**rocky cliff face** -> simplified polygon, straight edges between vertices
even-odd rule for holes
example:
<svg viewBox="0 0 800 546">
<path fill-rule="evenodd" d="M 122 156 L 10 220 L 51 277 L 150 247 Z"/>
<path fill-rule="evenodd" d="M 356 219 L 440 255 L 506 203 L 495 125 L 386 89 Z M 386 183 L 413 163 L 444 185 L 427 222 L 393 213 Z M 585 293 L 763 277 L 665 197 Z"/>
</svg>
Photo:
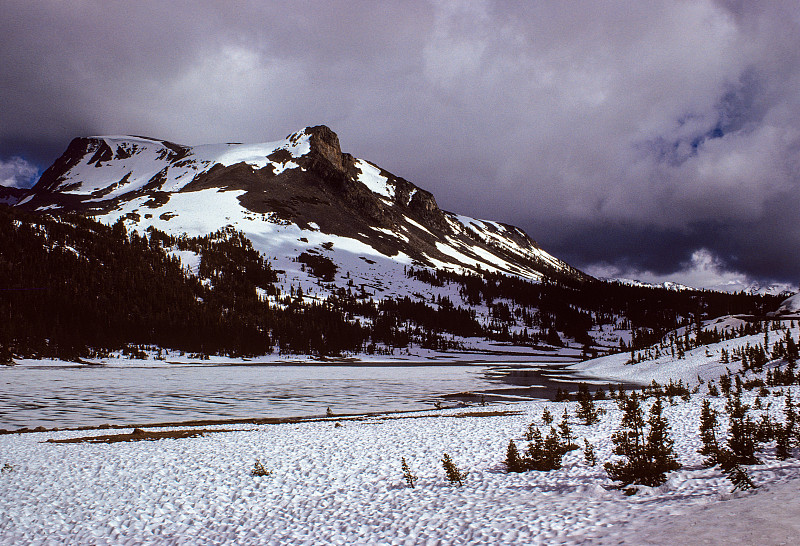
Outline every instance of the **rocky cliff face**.
<svg viewBox="0 0 800 546">
<path fill-rule="evenodd" d="M 244 231 L 265 254 L 307 251 L 313 240 L 328 237 L 340 240 L 337 256 L 374 253 L 400 266 L 412 264 L 452 269 L 497 271 L 534 279 L 546 276 L 582 280 L 588 277 L 540 249 L 522 230 L 506 225 L 463 217 L 441 210 L 432 194 L 369 162 L 342 152 L 338 136 L 327 126 L 308 127 L 279 141 L 263 144 L 222 144 L 190 147 L 152 138 L 121 136 L 76 138 L 17 206 L 39 211 L 59 209 L 82 212 L 111 223 L 122 217 L 131 228 L 144 232 L 149 226 L 179 234 L 201 235 L 230 224 Z M 274 233 L 291 229 L 296 232 L 291 246 Z"/>
</svg>

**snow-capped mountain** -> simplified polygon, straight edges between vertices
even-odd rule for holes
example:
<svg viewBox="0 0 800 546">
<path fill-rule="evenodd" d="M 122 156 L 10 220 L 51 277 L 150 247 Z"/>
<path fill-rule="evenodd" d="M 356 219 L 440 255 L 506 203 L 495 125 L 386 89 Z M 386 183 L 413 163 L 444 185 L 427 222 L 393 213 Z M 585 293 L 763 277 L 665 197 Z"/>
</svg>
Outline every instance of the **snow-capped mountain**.
<svg viewBox="0 0 800 546">
<path fill-rule="evenodd" d="M 274 268 L 288 272 L 287 283 L 307 276 L 297 258 L 303 252 L 329 259 L 339 268 L 335 284 L 365 284 L 387 295 L 407 293 L 414 287 L 403 286 L 403 266 L 422 266 L 459 271 L 491 271 L 537 280 L 545 276 L 581 280 L 591 278 L 542 250 L 523 230 L 509 225 L 466 217 L 440 210 L 432 194 L 370 162 L 341 152 L 338 136 L 326 126 L 307 127 L 282 140 L 260 144 L 216 144 L 190 147 L 146 137 L 112 136 L 77 138 L 17 205 L 36 212 L 56 209 L 84 212 L 109 225 L 122 218 L 129 229 L 144 233 L 149 225 L 171 234 L 205 235 L 229 225 L 245 233 L 257 249 L 273 260 Z M 180 256 L 187 266 L 192 267 L 192 256 Z"/>
<path fill-rule="evenodd" d="M 754 295 L 762 295 L 789 296 L 796 290 L 796 286 L 789 283 L 762 283 L 754 280 L 743 289 L 744 293 Z"/>
<path fill-rule="evenodd" d="M 775 316 L 790 316 L 795 317 L 800 316 L 800 293 L 796 293 L 783 301 L 776 312 L 771 315 Z"/>
<path fill-rule="evenodd" d="M 605 277 L 600 280 L 613 283 L 617 283 L 628 286 L 648 288 L 655 288 L 679 291 L 690 290 L 696 290 L 696 289 L 682 284 L 670 281 L 665 281 L 661 283 L 651 283 L 635 279 L 621 278 L 605 278 Z"/>
</svg>

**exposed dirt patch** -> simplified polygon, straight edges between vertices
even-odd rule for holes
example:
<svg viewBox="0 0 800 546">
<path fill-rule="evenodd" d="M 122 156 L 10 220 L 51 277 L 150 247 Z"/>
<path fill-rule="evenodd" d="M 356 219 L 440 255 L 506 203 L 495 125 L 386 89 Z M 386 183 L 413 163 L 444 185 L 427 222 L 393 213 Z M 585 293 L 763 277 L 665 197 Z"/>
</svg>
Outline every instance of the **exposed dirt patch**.
<svg viewBox="0 0 800 546">
<path fill-rule="evenodd" d="M 231 432 L 242 429 L 201 429 L 170 431 L 149 431 L 138 428 L 134 428 L 131 433 L 126 433 L 98 436 L 82 437 L 56 440 L 51 438 L 45 441 L 49 443 L 104 443 L 108 444 L 122 442 L 145 441 L 149 441 L 165 439 L 178 439 L 202 436 L 207 433 L 226 432 Z"/>
</svg>

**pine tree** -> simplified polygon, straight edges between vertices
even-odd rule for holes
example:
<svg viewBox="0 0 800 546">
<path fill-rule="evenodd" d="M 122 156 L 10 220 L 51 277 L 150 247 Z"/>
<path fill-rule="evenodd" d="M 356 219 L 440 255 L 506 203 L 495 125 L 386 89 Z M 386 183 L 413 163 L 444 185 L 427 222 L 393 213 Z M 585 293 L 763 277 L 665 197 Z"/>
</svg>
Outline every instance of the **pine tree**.
<svg viewBox="0 0 800 546">
<path fill-rule="evenodd" d="M 547 407 L 544 408 L 542 415 L 542 420 L 544 424 L 548 426 L 552 424 L 553 420 L 553 416 L 552 415 Z"/>
<path fill-rule="evenodd" d="M 792 399 L 791 392 L 787 390 L 785 398 L 785 403 L 784 412 L 787 435 L 791 437 L 794 436 L 797 422 L 797 411 Z"/>
<path fill-rule="evenodd" d="M 645 448 L 645 457 L 650 466 L 650 472 L 656 485 L 662 483 L 665 479 L 665 473 L 681 468 L 673 449 L 674 442 L 669 435 L 669 423 L 663 415 L 662 401 L 657 399 L 651 407 L 648 421 L 649 431 Z"/>
<path fill-rule="evenodd" d="M 409 488 L 414 488 L 418 478 L 411 471 L 404 457 L 401 460 L 401 467 L 403 472 L 403 476 Z"/>
<path fill-rule="evenodd" d="M 783 425 L 777 424 L 776 445 L 776 457 L 780 460 L 786 460 L 792 456 L 791 449 L 795 439 L 795 434 L 797 426 L 797 415 L 796 408 L 791 396 L 791 392 L 787 391 L 785 398 L 785 403 L 784 412 L 785 422 Z"/>
<path fill-rule="evenodd" d="M 700 431 L 702 446 L 697 452 L 705 456 L 704 460 L 704 464 L 709 467 L 716 465 L 718 462 L 718 457 L 719 447 L 716 436 L 716 431 L 718 426 L 717 413 L 711 406 L 709 400 L 703 400 L 700 419 Z"/>
<path fill-rule="evenodd" d="M 463 480 L 465 480 L 469 472 L 459 470 L 448 454 L 445 452 L 441 461 L 447 478 L 450 483 L 457 484 L 463 487 Z"/>
<path fill-rule="evenodd" d="M 586 438 L 584 438 L 584 458 L 586 463 L 591 466 L 596 466 L 597 462 L 596 456 L 594 451 L 594 447 L 590 444 Z"/>
<path fill-rule="evenodd" d="M 739 490 L 748 490 L 757 488 L 757 487 L 743 468 L 737 463 L 735 463 L 729 468 L 725 470 L 726 475 L 734 486 L 734 491 Z"/>
<path fill-rule="evenodd" d="M 657 399 L 650 410 L 648 422 L 649 428 L 646 433 L 645 422 L 638 395 L 633 394 L 626 401 L 620 429 L 611 436 L 615 446 L 614 453 L 624 458 L 615 462 L 608 462 L 604 466 L 610 477 L 623 485 L 636 484 L 648 486 L 656 486 L 665 482 L 667 472 L 680 468 L 672 448 L 674 444 L 668 434 L 669 426 L 662 414 L 663 408 L 661 400 Z"/>
<path fill-rule="evenodd" d="M 636 467 L 644 458 L 644 428 L 645 424 L 638 396 L 634 393 L 630 396 L 625 398 L 620 430 L 612 434 L 612 441 L 614 445 L 614 453 L 625 459 L 615 462 L 607 462 L 604 466 L 610 477 L 614 480 L 620 481 L 625 485 L 637 482 Z"/>
<path fill-rule="evenodd" d="M 525 471 L 525 467 L 521 458 L 520 458 L 518 450 L 512 438 L 509 443 L 506 454 L 505 464 L 508 472 L 513 472 L 517 473 Z"/>
<path fill-rule="evenodd" d="M 730 375 L 723 375 L 719 377 L 720 387 L 722 391 L 725 396 L 730 396 L 731 392 L 732 381 Z"/>
<path fill-rule="evenodd" d="M 579 399 L 579 407 L 576 412 L 578 417 L 584 421 L 585 425 L 589 426 L 597 423 L 600 419 L 600 412 L 587 392 L 585 396 L 581 395 Z"/>
<path fill-rule="evenodd" d="M 553 470 L 560 469 L 562 465 L 562 459 L 564 454 L 571 449 L 576 449 L 578 446 L 572 446 L 568 443 L 564 444 L 560 441 L 559 434 L 552 426 L 544 442 L 544 463 L 547 470 Z"/>
<path fill-rule="evenodd" d="M 539 433 L 538 428 L 538 427 L 535 422 L 531 422 L 528 426 L 528 427 L 525 433 L 525 439 L 528 441 L 532 441 L 534 437 L 535 434 Z"/>
<path fill-rule="evenodd" d="M 569 450 L 565 444 L 561 442 L 559 435 L 555 428 L 551 427 L 547 437 L 543 439 L 541 434 L 537 429 L 533 439 L 527 447 L 522 464 L 526 470 L 547 471 L 553 470 L 561 468 L 563 455 Z"/>
<path fill-rule="evenodd" d="M 788 427 L 779 425 L 776 435 L 776 450 L 775 455 L 778 460 L 785 460 L 791 457 L 791 438 L 788 432 Z"/>
<path fill-rule="evenodd" d="M 741 402 L 741 395 L 736 393 L 727 400 L 726 411 L 729 415 L 729 427 L 727 443 L 727 449 L 731 452 L 731 456 L 737 464 L 744 465 L 760 464 L 755 455 L 756 445 L 756 426 L 747 413 L 749 407 Z"/>
<path fill-rule="evenodd" d="M 562 419 L 558 426 L 561 436 L 563 440 L 566 451 L 574 450 L 578 448 L 578 446 L 574 444 L 574 437 L 572 434 L 572 430 L 568 422 L 569 416 L 568 410 L 565 408 L 564 415 L 563 413 Z"/>
</svg>

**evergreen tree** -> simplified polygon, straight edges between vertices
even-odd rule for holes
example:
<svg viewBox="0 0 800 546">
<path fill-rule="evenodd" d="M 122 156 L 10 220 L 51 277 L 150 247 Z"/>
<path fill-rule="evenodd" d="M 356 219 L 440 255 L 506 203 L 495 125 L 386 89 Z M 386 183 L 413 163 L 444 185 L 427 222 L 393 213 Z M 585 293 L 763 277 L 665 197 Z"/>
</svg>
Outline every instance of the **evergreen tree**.
<svg viewBox="0 0 800 546">
<path fill-rule="evenodd" d="M 523 460 L 523 465 L 526 470 L 547 471 L 553 470 L 561 468 L 563 455 L 569 450 L 566 445 L 561 442 L 559 435 L 555 428 L 551 427 L 547 437 L 543 439 L 538 429 L 536 434 L 526 450 L 525 456 Z"/>
<path fill-rule="evenodd" d="M 743 468 L 737 463 L 733 463 L 729 466 L 727 465 L 723 465 L 723 470 L 729 480 L 734 486 L 734 491 L 739 490 L 745 490 L 758 488 L 757 487 Z"/>
<path fill-rule="evenodd" d="M 517 473 L 525 471 L 525 467 L 521 458 L 520 458 L 518 450 L 512 438 L 509 442 L 506 455 L 505 464 L 508 472 L 513 472 Z"/>
<path fill-rule="evenodd" d="M 548 426 L 552 424 L 553 420 L 553 416 L 552 415 L 547 407 L 544 408 L 542 415 L 542 420 L 544 424 Z"/>
<path fill-rule="evenodd" d="M 531 422 L 528 426 L 528 428 L 525 433 L 525 438 L 528 442 L 533 441 L 534 437 L 537 435 L 541 436 L 538 427 L 535 422 Z"/>
<path fill-rule="evenodd" d="M 441 461 L 447 478 L 450 483 L 460 485 L 458 486 L 463 486 L 463 481 L 467 478 L 468 472 L 459 470 L 448 454 L 445 452 Z"/>
<path fill-rule="evenodd" d="M 777 424 L 776 445 L 776 458 L 783 460 L 790 458 L 792 456 L 791 451 L 792 446 L 795 441 L 797 422 L 797 416 L 796 407 L 792 399 L 790 391 L 786 391 L 784 413 L 785 421 L 783 425 Z"/>
<path fill-rule="evenodd" d="M 578 448 L 578 446 L 574 444 L 574 437 L 570 426 L 568 421 L 569 417 L 568 409 L 567 411 L 566 407 L 563 415 L 562 419 L 558 426 L 559 427 L 559 431 L 565 447 L 567 451 L 573 450 Z"/>
<path fill-rule="evenodd" d="M 596 455 L 595 454 L 594 447 L 590 444 L 586 438 L 584 438 L 584 458 L 586 463 L 591 466 L 595 466 L 597 463 Z"/>
<path fill-rule="evenodd" d="M 409 488 L 414 488 L 418 478 L 411 471 L 404 457 L 401 460 L 401 466 L 404 478 Z"/>
<path fill-rule="evenodd" d="M 745 465 L 760 464 L 755 455 L 756 445 L 756 426 L 747 413 L 749 407 L 743 404 L 740 396 L 737 392 L 727 400 L 726 411 L 729 415 L 729 427 L 727 443 L 727 448 L 730 452 L 730 456 L 736 464 Z"/>
<path fill-rule="evenodd" d="M 723 375 L 719 377 L 720 387 L 722 391 L 725 396 L 730 396 L 731 392 L 732 381 L 730 375 Z"/>
<path fill-rule="evenodd" d="M 663 415 L 662 399 L 656 399 L 650 410 L 648 422 L 649 430 L 645 451 L 646 460 L 650 466 L 650 472 L 655 482 L 661 483 L 666 479 L 660 477 L 671 471 L 678 469 L 682 466 L 678 463 L 673 447 L 673 441 L 669 435 L 669 423 Z"/>
<path fill-rule="evenodd" d="M 579 406 L 577 410 L 577 416 L 584 421 L 587 426 L 597 423 L 600 419 L 601 412 L 595 405 L 591 397 L 585 384 L 581 384 L 578 395 Z"/>
<path fill-rule="evenodd" d="M 718 457 L 719 447 L 716 436 L 716 431 L 718 426 L 717 413 L 710 405 L 710 401 L 706 399 L 703 402 L 700 419 L 700 431 L 702 447 L 697 451 L 704 456 L 704 464 L 709 467 L 716 465 L 718 462 Z"/>
<path fill-rule="evenodd" d="M 611 436 L 615 447 L 613 452 L 624 459 L 614 462 L 608 462 L 604 466 L 610 477 L 623 485 L 636 484 L 648 486 L 657 486 L 665 481 L 667 472 L 680 468 L 672 448 L 673 444 L 668 432 L 669 426 L 662 414 L 663 409 L 661 400 L 657 399 L 651 408 L 648 421 L 649 431 L 645 427 L 645 422 L 639 398 L 634 393 L 626 401 L 620 429 Z"/>
<path fill-rule="evenodd" d="M 795 435 L 797 423 L 797 414 L 796 407 L 792 400 L 791 391 L 787 391 L 785 398 L 784 414 L 785 420 L 785 424 L 787 435 L 791 437 Z"/>
<path fill-rule="evenodd" d="M 779 425 L 776 435 L 776 450 L 775 455 L 778 460 L 785 460 L 791 457 L 791 438 L 788 432 L 788 427 Z"/>
</svg>

